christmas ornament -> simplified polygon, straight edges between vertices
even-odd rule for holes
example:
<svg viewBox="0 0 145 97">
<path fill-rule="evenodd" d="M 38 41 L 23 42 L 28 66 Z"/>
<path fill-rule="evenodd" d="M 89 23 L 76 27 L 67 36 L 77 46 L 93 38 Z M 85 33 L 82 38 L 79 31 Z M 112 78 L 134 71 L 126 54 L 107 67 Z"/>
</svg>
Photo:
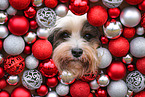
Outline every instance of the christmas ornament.
<svg viewBox="0 0 145 97">
<path fill-rule="evenodd" d="M 15 10 L 11 5 L 7 10 L 7 13 L 10 15 L 15 15 L 17 12 L 16 8 Z"/>
<path fill-rule="evenodd" d="M 26 32 L 27 34 L 27 32 L 29 29 L 29 23 L 27 19 L 23 16 L 19 16 L 18 15 L 14 16 L 10 19 L 8 24 L 8 28 L 12 34 L 17 35 L 24 35 Z"/>
<path fill-rule="evenodd" d="M 144 0 L 125 0 L 128 4 L 135 5 L 139 4 Z"/>
<path fill-rule="evenodd" d="M 35 20 L 31 20 L 29 26 L 30 24 L 30 29 L 36 29 L 38 26 L 36 21 Z"/>
<path fill-rule="evenodd" d="M 35 33 L 30 31 L 30 32 L 27 33 L 24 37 L 24 39 L 27 44 L 31 44 L 35 42 L 36 40 L 36 34 Z"/>
<path fill-rule="evenodd" d="M 141 11 L 145 11 L 145 0 L 143 0 L 139 5 L 138 3 L 138 7 Z"/>
<path fill-rule="evenodd" d="M 18 10 L 22 10 L 28 7 L 30 3 L 31 0 L 9 0 L 10 5 L 14 8 Z"/>
<path fill-rule="evenodd" d="M 143 12 L 141 19 L 141 25 L 144 29 L 145 27 L 145 14 Z"/>
<path fill-rule="evenodd" d="M 143 37 L 137 37 L 133 39 L 130 43 L 130 52 L 133 56 L 138 58 L 143 57 L 145 56 L 145 43 L 144 45 L 145 41 L 145 38 Z"/>
<path fill-rule="evenodd" d="M 50 34 L 49 28 L 38 28 L 37 31 L 37 36 L 42 39 L 47 39 Z"/>
<path fill-rule="evenodd" d="M 144 33 L 144 28 L 142 27 L 138 27 L 136 31 L 136 34 L 139 35 L 143 35 Z"/>
<path fill-rule="evenodd" d="M 111 54 L 117 57 L 122 57 L 126 55 L 128 53 L 129 49 L 129 44 L 128 40 L 122 37 L 120 37 L 114 40 L 110 40 L 108 47 L 110 52 L 111 52 Z"/>
<path fill-rule="evenodd" d="M 129 90 L 127 92 L 127 97 L 132 97 L 133 95 L 133 91 Z"/>
<path fill-rule="evenodd" d="M 128 7 L 124 9 L 123 9 L 120 16 L 120 20 L 123 25 L 127 27 L 134 27 L 138 25 L 141 19 L 141 14 L 139 10 L 137 8 L 133 7 Z"/>
<path fill-rule="evenodd" d="M 2 39 L 6 37 L 7 37 L 8 33 L 9 33 L 7 27 L 2 25 L 0 27 L 0 38 L 2 38 Z"/>
<path fill-rule="evenodd" d="M 102 0 L 103 3 L 106 7 L 111 8 L 115 8 L 120 6 L 120 4 L 124 1 L 122 0 Z"/>
<path fill-rule="evenodd" d="M 47 86 L 53 88 L 51 87 L 55 87 L 58 83 L 58 81 L 56 77 L 50 77 L 52 78 L 48 78 L 46 82 Z"/>
<path fill-rule="evenodd" d="M 137 93 L 138 92 L 144 89 L 144 76 L 138 71 L 134 71 L 130 73 L 129 73 L 126 78 L 126 83 L 128 88 L 133 91 Z"/>
<path fill-rule="evenodd" d="M 46 7 L 39 9 L 37 12 L 36 16 L 36 20 L 39 26 L 42 27 L 49 27 L 49 28 L 55 25 L 56 19 L 56 14 L 52 9 Z"/>
<path fill-rule="evenodd" d="M 45 0 L 44 2 L 45 6 L 49 8 L 53 8 L 57 6 L 58 2 L 57 0 Z"/>
<path fill-rule="evenodd" d="M 40 63 L 38 68 L 40 72 L 41 72 L 43 76 L 48 77 L 52 77 L 56 75 L 58 71 L 57 68 L 54 63 L 52 59 L 49 59 L 45 60 Z"/>
<path fill-rule="evenodd" d="M 8 73 L 12 75 L 16 75 L 20 73 L 24 70 L 25 66 L 25 64 L 24 57 L 23 59 L 20 55 L 14 56 L 8 55 L 10 56 L 7 56 L 4 60 L 4 70 Z"/>
<path fill-rule="evenodd" d="M 93 94 L 91 92 L 88 97 L 93 97 Z"/>
<path fill-rule="evenodd" d="M 122 58 L 122 62 L 126 64 L 130 64 L 133 60 L 132 55 L 131 54 L 127 54 L 126 56 Z"/>
<path fill-rule="evenodd" d="M 85 82 L 78 80 L 79 81 L 75 81 L 70 87 L 70 93 L 72 97 L 88 97 L 90 93 L 90 88 L 88 83 L 86 82 Z"/>
<path fill-rule="evenodd" d="M 135 28 L 129 27 L 130 28 L 125 27 L 123 32 L 123 36 L 127 38 L 131 38 L 134 37 L 136 30 Z"/>
<path fill-rule="evenodd" d="M 42 76 L 40 72 L 34 69 L 35 70 L 28 70 L 24 71 L 22 78 L 22 82 L 23 86 L 25 86 L 27 89 L 32 90 L 37 89 L 41 86 L 42 82 Z"/>
<path fill-rule="evenodd" d="M 3 24 L 7 22 L 8 18 L 8 16 L 6 12 L 0 11 L 0 24 Z"/>
<path fill-rule="evenodd" d="M 100 39 L 102 44 L 108 44 L 108 40 L 109 41 L 107 37 L 103 35 L 102 37 L 101 35 L 101 39 Z"/>
<path fill-rule="evenodd" d="M 108 76 L 109 75 L 106 75 L 102 73 L 99 75 L 98 74 L 97 81 L 100 87 L 105 87 L 109 84 L 110 80 Z"/>
<path fill-rule="evenodd" d="M 119 17 L 120 13 L 120 9 L 118 8 L 109 8 L 108 11 L 108 13 L 111 18 L 115 18 Z"/>
<path fill-rule="evenodd" d="M 133 97 L 143 97 L 145 95 L 145 91 L 142 91 L 138 93 Z"/>
<path fill-rule="evenodd" d="M 4 41 L 0 40 L 0 50 L 2 50 L 3 46 L 3 42 Z"/>
<path fill-rule="evenodd" d="M 100 1 L 98 0 L 88 0 L 93 3 Z"/>
<path fill-rule="evenodd" d="M 126 68 L 124 64 L 122 62 L 118 61 L 115 61 L 110 64 L 110 65 L 107 69 L 107 73 L 109 77 L 113 80 L 119 80 L 123 78 L 124 76 L 125 78 L 126 72 Z"/>
<path fill-rule="evenodd" d="M 8 8 L 9 4 L 9 1 L 7 0 L 0 0 L 1 4 L 0 2 L 0 10 L 4 10 Z"/>
<path fill-rule="evenodd" d="M 107 97 L 107 91 L 104 89 L 99 88 L 95 93 L 96 97 Z"/>
<path fill-rule="evenodd" d="M 29 46 L 25 46 L 24 51 L 22 51 L 26 54 L 30 54 L 31 52 L 31 47 Z"/>
<path fill-rule="evenodd" d="M 7 53 L 11 55 L 18 55 L 22 53 L 24 49 L 25 45 L 25 43 L 22 37 L 13 35 L 10 35 L 4 40 L 3 45 L 4 49 L 6 52 Z"/>
<path fill-rule="evenodd" d="M 24 15 L 29 18 L 33 18 L 35 16 L 36 12 L 35 8 L 34 7 L 30 7 L 28 8 L 24 11 Z"/>
<path fill-rule="evenodd" d="M 23 97 L 23 96 L 27 97 L 31 97 L 31 95 L 30 91 L 23 87 L 20 86 L 16 88 L 12 91 L 11 96 L 12 97 Z"/>
<path fill-rule="evenodd" d="M 55 13 L 56 11 L 57 16 L 62 17 L 66 16 L 68 12 L 68 8 L 63 4 L 59 4 L 55 9 Z"/>
<path fill-rule="evenodd" d="M 46 96 L 47 97 L 58 97 L 57 93 L 53 91 L 49 92 Z"/>
<path fill-rule="evenodd" d="M 84 74 L 82 78 L 80 79 L 83 81 L 88 82 L 92 81 L 96 78 L 97 74 L 97 72 L 95 73 L 88 73 Z"/>
<path fill-rule="evenodd" d="M 57 85 L 56 89 L 56 93 L 60 96 L 66 96 L 69 92 L 69 86 L 67 85 L 61 84 L 61 83 Z"/>
<path fill-rule="evenodd" d="M 94 26 L 98 26 L 96 27 L 104 25 L 108 18 L 108 16 L 107 12 L 105 8 L 101 6 L 95 6 L 91 8 L 90 9 L 87 14 L 87 19 L 90 24 Z M 95 13 L 95 14 L 94 15 L 94 13 Z M 101 14 L 100 15 L 100 13 L 101 13 Z"/>
<path fill-rule="evenodd" d="M 33 6 L 38 7 L 39 7 L 43 4 L 43 0 L 31 0 Z"/>
<path fill-rule="evenodd" d="M 137 60 L 136 65 L 137 68 L 140 73 L 145 74 L 145 57 L 142 58 Z"/>
<path fill-rule="evenodd" d="M 107 90 L 108 94 L 112 97 L 125 97 L 125 96 L 127 93 L 127 88 L 126 84 L 123 80 L 119 80 L 117 81 L 110 81 L 112 82 L 108 85 Z"/>
<path fill-rule="evenodd" d="M 47 86 L 45 85 L 41 85 L 37 90 L 37 94 L 40 96 L 45 96 L 48 92 Z"/>
<path fill-rule="evenodd" d="M 129 71 L 131 71 L 135 70 L 135 66 L 131 64 L 130 63 L 127 67 L 128 72 Z"/>
<path fill-rule="evenodd" d="M 2 54 L 0 54 L 0 64 L 2 64 L 4 59 Z"/>
<path fill-rule="evenodd" d="M 27 56 L 25 60 L 26 66 L 28 69 L 33 69 L 37 68 L 39 64 L 39 60 L 34 57 L 33 55 L 28 55 L 30 56 Z"/>
<path fill-rule="evenodd" d="M 7 80 L 6 80 L 9 85 L 17 85 L 19 81 L 20 80 L 18 75 L 15 76 L 13 75 L 9 76 L 8 76 Z"/>
<path fill-rule="evenodd" d="M 70 0 L 58 0 L 63 3 L 66 3 Z"/>
<path fill-rule="evenodd" d="M 102 58 L 100 60 L 99 68 L 105 68 L 109 66 L 111 64 L 112 60 L 112 56 L 108 49 L 104 48 L 100 47 L 102 48 L 99 48 L 97 49 L 98 53 L 98 57 Z M 104 62 L 104 60 L 105 60 L 105 61 Z"/>
<path fill-rule="evenodd" d="M 4 89 L 7 85 L 6 81 L 4 80 L 6 79 L 0 79 L 0 89 Z"/>
<path fill-rule="evenodd" d="M 5 74 L 4 69 L 1 67 L 0 68 L 0 80 Z"/>
<path fill-rule="evenodd" d="M 3 97 L 10 97 L 10 95 L 7 91 L 3 90 L 1 91 L 0 92 L 0 96 Z"/>
<path fill-rule="evenodd" d="M 96 79 L 90 82 L 90 88 L 94 90 L 96 90 L 100 87 L 96 80 Z"/>
</svg>

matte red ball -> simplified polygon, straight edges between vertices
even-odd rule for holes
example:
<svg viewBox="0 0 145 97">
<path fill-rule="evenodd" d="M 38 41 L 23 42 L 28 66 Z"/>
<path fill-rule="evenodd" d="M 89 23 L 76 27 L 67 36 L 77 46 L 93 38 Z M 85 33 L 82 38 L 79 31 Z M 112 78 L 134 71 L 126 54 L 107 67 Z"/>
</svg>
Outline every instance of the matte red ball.
<svg viewBox="0 0 145 97">
<path fill-rule="evenodd" d="M 125 0 L 128 4 L 135 5 L 139 4 L 144 1 L 142 0 Z"/>
<path fill-rule="evenodd" d="M 120 14 L 120 9 L 118 8 L 109 8 L 108 11 L 109 16 L 112 18 L 117 18 Z"/>
<path fill-rule="evenodd" d="M 49 8 L 53 8 L 57 6 L 58 2 L 57 0 L 45 0 L 44 2 L 47 7 Z"/>
<path fill-rule="evenodd" d="M 145 11 L 145 0 L 143 2 L 138 5 L 138 7 L 141 11 Z"/>
<path fill-rule="evenodd" d="M 9 0 L 10 5 L 14 8 L 18 10 L 22 10 L 28 7 L 30 3 L 31 0 Z"/>
<path fill-rule="evenodd" d="M 55 87 L 58 83 L 58 81 L 56 77 L 51 77 L 53 78 L 48 78 L 46 82 L 47 86 L 53 88 L 51 87 Z"/>
<path fill-rule="evenodd" d="M 31 52 L 31 47 L 29 46 L 25 46 L 24 51 L 22 51 L 26 54 L 30 54 Z"/>
<path fill-rule="evenodd" d="M 7 91 L 3 90 L 1 91 L 0 92 L 0 97 L 10 97 L 10 95 Z"/>
<path fill-rule="evenodd" d="M 4 89 L 7 85 L 6 80 L 4 79 L 0 79 L 0 89 Z"/>
<path fill-rule="evenodd" d="M 123 78 L 124 76 L 125 78 L 126 72 L 126 67 L 122 62 L 118 61 L 114 61 L 114 63 L 113 61 L 107 69 L 107 73 L 109 77 L 113 80 L 119 80 Z"/>
<path fill-rule="evenodd" d="M 100 26 L 104 25 L 108 18 L 108 15 L 106 9 L 104 7 L 97 5 L 99 6 L 95 6 L 91 8 L 90 9 L 87 14 L 87 18 L 89 23 L 94 26 Z"/>
<path fill-rule="evenodd" d="M 0 40 L 0 50 L 2 50 L 3 46 L 3 42 L 4 41 Z"/>
<path fill-rule="evenodd" d="M 36 41 L 32 46 L 32 52 L 35 57 L 40 60 L 42 60 L 46 59 L 50 57 L 52 53 L 52 47 L 51 43 L 47 40 L 42 40 L 40 39 Z"/>
<path fill-rule="evenodd" d="M 145 91 L 142 91 L 136 94 L 135 95 L 134 97 L 145 97 Z"/>
<path fill-rule="evenodd" d="M 110 40 L 108 47 L 110 52 L 111 52 L 111 54 L 117 57 L 122 57 L 126 55 L 128 53 L 129 49 L 129 44 L 128 40 L 122 37 L 120 37 L 114 40 Z"/>
<path fill-rule="evenodd" d="M 12 97 L 31 97 L 31 94 L 29 90 L 23 87 L 20 86 L 16 88 L 12 91 L 11 96 Z"/>
<path fill-rule="evenodd" d="M 139 71 L 143 74 L 145 74 L 145 56 L 144 58 L 138 59 L 136 63 L 136 66 L 138 70 Z"/>
<path fill-rule="evenodd" d="M 40 96 L 44 96 L 48 93 L 48 89 L 46 85 L 41 85 L 37 90 L 37 94 Z"/>
<path fill-rule="evenodd" d="M 0 68 L 0 78 L 2 78 L 5 74 L 4 70 L 1 66 Z"/>
<path fill-rule="evenodd" d="M 75 82 L 70 86 L 70 93 L 72 97 L 88 97 L 90 93 L 90 87 L 88 83 L 86 82 L 84 82 L 79 80 Z"/>
<path fill-rule="evenodd" d="M 127 38 L 131 38 L 134 37 L 135 33 L 136 33 L 136 29 L 131 27 L 127 28 L 128 27 L 125 27 L 123 32 L 123 36 Z"/>
<path fill-rule="evenodd" d="M 35 20 L 31 20 L 30 23 L 30 29 L 36 29 L 38 26 L 36 21 Z"/>
<path fill-rule="evenodd" d="M 15 15 L 17 16 L 13 16 L 9 21 L 8 24 L 8 28 L 11 33 L 15 35 L 24 35 L 26 32 L 27 34 L 27 32 L 29 29 L 29 23 L 27 19 L 23 16 L 21 16 Z"/>
<path fill-rule="evenodd" d="M 96 97 L 107 97 L 107 91 L 104 89 L 99 88 L 95 93 Z"/>
</svg>

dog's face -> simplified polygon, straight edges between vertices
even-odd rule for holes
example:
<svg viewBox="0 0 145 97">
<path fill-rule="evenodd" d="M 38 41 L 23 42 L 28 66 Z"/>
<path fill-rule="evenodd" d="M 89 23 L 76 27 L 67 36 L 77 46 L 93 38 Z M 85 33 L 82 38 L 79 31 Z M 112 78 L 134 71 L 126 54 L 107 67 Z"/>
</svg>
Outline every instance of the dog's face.
<svg viewBox="0 0 145 97">
<path fill-rule="evenodd" d="M 69 71 L 71 73 L 76 77 L 74 78 L 79 78 L 85 74 L 85 73 L 96 72 L 96 71 L 98 67 L 99 60 L 97 56 L 97 52 L 96 48 L 98 47 L 99 41 L 97 28 L 93 26 L 88 23 L 86 18 L 85 15 L 81 16 L 69 15 L 67 16 L 66 16 L 57 20 L 56 25 L 53 29 L 51 35 L 53 47 L 54 49 L 52 57 L 60 73 L 62 73 L 65 69 L 65 71 Z M 64 78 L 63 80 L 65 80 Z"/>
</svg>

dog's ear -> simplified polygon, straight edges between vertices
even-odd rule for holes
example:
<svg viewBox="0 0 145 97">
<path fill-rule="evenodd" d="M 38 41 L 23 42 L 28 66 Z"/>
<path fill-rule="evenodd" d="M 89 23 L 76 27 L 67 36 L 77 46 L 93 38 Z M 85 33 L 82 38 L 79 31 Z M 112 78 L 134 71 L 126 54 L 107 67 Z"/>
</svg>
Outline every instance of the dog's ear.
<svg viewBox="0 0 145 97">
<path fill-rule="evenodd" d="M 48 40 L 53 46 L 54 34 L 55 33 L 51 33 L 48 38 Z"/>
</svg>

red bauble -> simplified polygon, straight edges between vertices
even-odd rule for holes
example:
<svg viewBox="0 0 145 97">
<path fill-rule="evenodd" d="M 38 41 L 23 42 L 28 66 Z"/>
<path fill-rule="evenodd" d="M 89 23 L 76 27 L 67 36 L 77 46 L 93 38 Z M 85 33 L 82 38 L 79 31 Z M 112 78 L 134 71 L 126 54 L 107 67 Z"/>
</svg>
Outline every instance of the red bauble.
<svg viewBox="0 0 145 97">
<path fill-rule="evenodd" d="M 130 27 L 130 28 L 125 27 L 123 32 L 123 36 L 127 38 L 131 38 L 134 37 L 134 36 L 136 32 L 135 28 Z"/>
<path fill-rule="evenodd" d="M 107 69 L 108 76 L 113 80 L 119 80 L 123 78 L 126 74 L 126 69 L 125 65 L 121 62 L 119 61 L 115 61 L 114 63 L 113 61 Z"/>
<path fill-rule="evenodd" d="M 46 59 L 48 60 L 44 60 L 44 61 L 40 63 L 38 68 L 40 72 L 41 72 L 43 76 L 48 77 L 52 77 L 56 75 L 58 71 L 58 70 L 54 63 L 52 59 Z"/>
<path fill-rule="evenodd" d="M 90 9 L 87 14 L 87 18 L 89 23 L 94 26 L 100 26 L 104 25 L 108 18 L 108 15 L 106 9 L 104 7 L 97 5 L 99 6 L 95 6 L 91 8 Z"/>
<path fill-rule="evenodd" d="M 52 78 L 48 78 L 46 82 L 47 86 L 53 88 L 51 87 L 55 87 L 58 83 L 58 81 L 56 77 L 50 77 Z"/>
<path fill-rule="evenodd" d="M 107 97 L 107 91 L 104 89 L 99 88 L 95 93 L 96 97 Z"/>
<path fill-rule="evenodd" d="M 138 5 L 138 7 L 141 11 L 145 11 L 145 0 L 143 2 Z"/>
<path fill-rule="evenodd" d="M 29 5 L 31 0 L 9 0 L 10 5 L 14 8 L 18 10 L 21 10 L 27 8 Z M 20 21 L 20 23 L 21 23 L 21 22 Z"/>
<path fill-rule="evenodd" d="M 88 97 L 90 93 L 90 87 L 88 83 L 86 82 L 84 82 L 79 80 L 75 82 L 70 86 L 70 93 L 72 97 Z"/>
<path fill-rule="evenodd" d="M 102 44 L 107 44 L 109 40 L 108 39 L 106 36 L 101 36 L 101 40 L 100 38 Z"/>
<path fill-rule="evenodd" d="M 58 2 L 57 0 L 45 0 L 44 2 L 47 7 L 49 8 L 53 8 L 57 6 Z"/>
<path fill-rule="evenodd" d="M 0 89 L 2 89 L 6 87 L 7 85 L 6 80 L 4 79 L 0 79 Z M 0 97 L 1 97 L 1 96 L 0 95 Z"/>
<path fill-rule="evenodd" d="M 70 0 L 70 3 L 69 8 L 71 11 L 73 13 L 77 15 L 82 15 L 86 13 L 89 9 L 88 0 Z"/>
<path fill-rule="evenodd" d="M 35 20 L 31 20 L 30 23 L 30 29 L 36 29 L 38 26 L 36 21 Z"/>
<path fill-rule="evenodd" d="M 145 91 L 140 91 L 142 92 L 137 93 L 134 97 L 145 97 Z"/>
<path fill-rule="evenodd" d="M 136 66 L 139 71 L 143 74 L 145 74 L 145 56 L 144 58 L 138 59 L 136 63 Z"/>
<path fill-rule="evenodd" d="M 145 13 L 142 14 L 141 22 L 141 26 L 144 27 L 145 30 Z"/>
<path fill-rule="evenodd" d="M 131 64 L 130 63 L 127 67 L 128 72 L 129 71 L 131 71 L 135 70 L 135 66 Z"/>
<path fill-rule="evenodd" d="M 0 92 L 0 97 L 10 97 L 10 95 L 7 91 L 3 90 L 1 91 Z"/>
<path fill-rule="evenodd" d="M 2 78 L 5 74 L 4 70 L 1 66 L 0 68 L 0 78 Z"/>
<path fill-rule="evenodd" d="M 36 12 L 35 8 L 34 7 L 31 7 L 27 8 L 24 12 L 25 16 L 29 18 L 33 18 L 35 16 Z"/>
<path fill-rule="evenodd" d="M 94 97 L 92 93 L 90 93 L 88 97 Z"/>
<path fill-rule="evenodd" d="M 30 91 L 25 88 L 20 86 L 20 87 L 15 88 L 12 92 L 11 95 L 11 97 L 31 97 L 31 95 Z"/>
<path fill-rule="evenodd" d="M 60 2 L 65 3 L 69 1 L 70 0 L 59 0 Z"/>
<path fill-rule="evenodd" d="M 8 24 L 8 28 L 12 34 L 17 35 L 24 35 L 26 32 L 27 34 L 27 32 L 29 29 L 29 23 L 27 19 L 23 16 L 21 16 L 15 15 L 17 16 L 13 16 L 9 21 Z M 20 0 L 20 1 L 21 1 L 22 0 Z"/>
<path fill-rule="evenodd" d="M 96 74 L 90 73 L 86 74 L 85 73 L 81 79 L 83 81 L 89 82 L 94 80 L 95 79 L 97 75 L 96 76 L 97 72 Z"/>
<path fill-rule="evenodd" d="M 109 16 L 112 18 L 117 18 L 120 14 L 120 9 L 118 8 L 109 8 L 108 11 Z"/>
<path fill-rule="evenodd" d="M 109 46 L 109 52 L 110 50 L 111 54 L 117 57 L 122 57 L 126 55 L 128 53 L 129 49 L 129 44 L 128 40 L 122 37 L 120 37 L 114 40 L 110 40 L 109 44 L 108 48 Z"/>
<path fill-rule="evenodd" d="M 4 41 L 0 40 L 0 50 L 2 50 L 3 46 L 3 42 Z"/>
<path fill-rule="evenodd" d="M 135 5 L 139 4 L 144 0 L 125 0 L 128 4 Z"/>
<path fill-rule="evenodd" d="M 44 96 L 48 93 L 48 89 L 46 85 L 41 85 L 37 90 L 37 94 L 40 96 Z"/>
<path fill-rule="evenodd" d="M 47 40 L 42 40 L 40 39 L 36 41 L 32 46 L 32 52 L 35 57 L 40 60 L 44 60 L 50 57 L 52 53 L 52 47 L 51 43 Z"/>
<path fill-rule="evenodd" d="M 31 47 L 29 46 L 25 46 L 24 51 L 22 51 L 26 54 L 30 54 L 31 52 Z"/>
<path fill-rule="evenodd" d="M 12 75 L 16 75 L 20 73 L 24 70 L 25 66 L 25 63 L 24 58 L 23 58 L 19 55 L 15 56 L 11 56 L 11 55 L 7 57 L 4 59 L 4 70 L 6 70 L 6 72 Z"/>
</svg>

